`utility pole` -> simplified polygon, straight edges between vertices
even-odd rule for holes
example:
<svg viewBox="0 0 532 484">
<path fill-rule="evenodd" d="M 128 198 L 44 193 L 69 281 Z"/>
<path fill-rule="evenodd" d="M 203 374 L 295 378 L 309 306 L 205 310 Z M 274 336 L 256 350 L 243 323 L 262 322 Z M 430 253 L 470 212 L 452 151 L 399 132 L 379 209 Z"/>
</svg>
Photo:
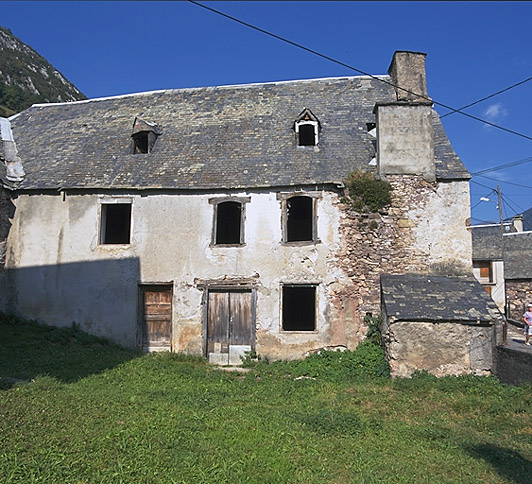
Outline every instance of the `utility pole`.
<svg viewBox="0 0 532 484">
<path fill-rule="evenodd" d="M 502 201 L 500 185 L 497 185 L 498 205 L 499 214 L 500 220 L 501 233 L 504 234 L 503 217 L 502 205 Z"/>
<path fill-rule="evenodd" d="M 502 206 L 502 199 L 500 185 L 497 185 L 498 205 L 501 233 L 501 249 L 503 253 L 503 264 L 504 262 L 504 242 L 503 238 L 504 234 L 503 215 Z M 502 318 L 503 320 L 503 345 L 508 345 L 507 339 L 508 325 L 507 321 L 508 311 L 508 302 L 506 296 L 506 289 L 504 294 L 505 302 L 505 308 L 504 306 L 505 313 Z"/>
</svg>

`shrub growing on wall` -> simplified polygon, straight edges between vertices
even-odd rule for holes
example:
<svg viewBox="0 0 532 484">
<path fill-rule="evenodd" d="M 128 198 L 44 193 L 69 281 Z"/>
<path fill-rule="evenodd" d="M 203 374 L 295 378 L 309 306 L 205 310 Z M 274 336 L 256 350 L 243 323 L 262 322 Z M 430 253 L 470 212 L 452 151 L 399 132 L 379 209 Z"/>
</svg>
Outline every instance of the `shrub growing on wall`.
<svg viewBox="0 0 532 484">
<path fill-rule="evenodd" d="M 347 203 L 356 211 L 362 213 L 374 213 L 379 211 L 391 204 L 391 187 L 389 183 L 383 180 L 376 178 L 371 172 L 354 171 L 349 176 L 344 183 L 347 189 L 348 198 Z"/>
</svg>

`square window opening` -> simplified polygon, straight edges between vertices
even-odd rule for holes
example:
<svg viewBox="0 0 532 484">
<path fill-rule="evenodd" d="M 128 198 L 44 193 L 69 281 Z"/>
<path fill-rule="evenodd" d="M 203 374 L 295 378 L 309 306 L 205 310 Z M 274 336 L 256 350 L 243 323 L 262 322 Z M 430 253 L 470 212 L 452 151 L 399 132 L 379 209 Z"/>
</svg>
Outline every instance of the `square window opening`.
<svg viewBox="0 0 532 484">
<path fill-rule="evenodd" d="M 282 289 L 282 327 L 284 331 L 314 331 L 316 327 L 316 287 L 305 285 L 285 285 Z"/>
<path fill-rule="evenodd" d="M 101 204 L 101 244 L 130 244 L 131 214 L 131 203 L 115 203 L 111 204 Z"/>
</svg>

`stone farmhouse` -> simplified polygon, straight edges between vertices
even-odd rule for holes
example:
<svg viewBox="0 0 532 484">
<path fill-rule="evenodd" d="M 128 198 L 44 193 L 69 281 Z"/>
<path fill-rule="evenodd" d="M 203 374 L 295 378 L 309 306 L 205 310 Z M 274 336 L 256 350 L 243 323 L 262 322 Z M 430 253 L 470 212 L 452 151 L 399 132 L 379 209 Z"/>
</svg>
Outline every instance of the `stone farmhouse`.
<svg viewBox="0 0 532 484">
<path fill-rule="evenodd" d="M 466 276 L 472 279 L 469 189 L 469 174 L 451 146 L 426 90 L 425 53 L 396 51 L 387 75 L 331 78 L 158 91 L 68 103 L 35 105 L 2 123 L 3 155 L 0 171 L 5 209 L 2 221 L 3 268 L 0 273 L 1 309 L 63 327 L 75 322 L 84 330 L 127 346 L 205 355 L 214 363 L 238 363 L 240 355 L 251 350 L 271 358 L 299 358 L 310 351 L 325 347 L 355 348 L 368 331 L 366 316 L 381 314 L 380 275 L 435 274 L 443 277 Z M 367 172 L 390 183 L 391 204 L 370 213 L 353 209 L 346 192 L 346 180 L 352 172 Z M 6 175 L 21 160 L 17 177 Z"/>
</svg>

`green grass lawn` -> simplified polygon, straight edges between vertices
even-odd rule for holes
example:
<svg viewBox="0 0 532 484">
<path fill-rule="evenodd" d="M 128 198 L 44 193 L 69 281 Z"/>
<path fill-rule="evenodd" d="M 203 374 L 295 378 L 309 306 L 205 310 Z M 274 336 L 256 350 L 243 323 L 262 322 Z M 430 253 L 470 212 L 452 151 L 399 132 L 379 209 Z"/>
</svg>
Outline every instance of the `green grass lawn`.
<svg viewBox="0 0 532 484">
<path fill-rule="evenodd" d="M 486 377 L 434 378 L 423 373 L 411 379 L 391 380 L 384 375 L 380 349 L 368 342 L 355 352 L 342 355 L 329 353 L 300 362 L 261 362 L 246 373 L 227 372 L 210 367 L 201 359 L 169 354 L 144 355 L 114 346 L 73 329 L 56 329 L 4 319 L 0 326 L 0 483 L 11 483 L 448 483 L 532 483 L 532 386 L 510 387 Z"/>
</svg>

